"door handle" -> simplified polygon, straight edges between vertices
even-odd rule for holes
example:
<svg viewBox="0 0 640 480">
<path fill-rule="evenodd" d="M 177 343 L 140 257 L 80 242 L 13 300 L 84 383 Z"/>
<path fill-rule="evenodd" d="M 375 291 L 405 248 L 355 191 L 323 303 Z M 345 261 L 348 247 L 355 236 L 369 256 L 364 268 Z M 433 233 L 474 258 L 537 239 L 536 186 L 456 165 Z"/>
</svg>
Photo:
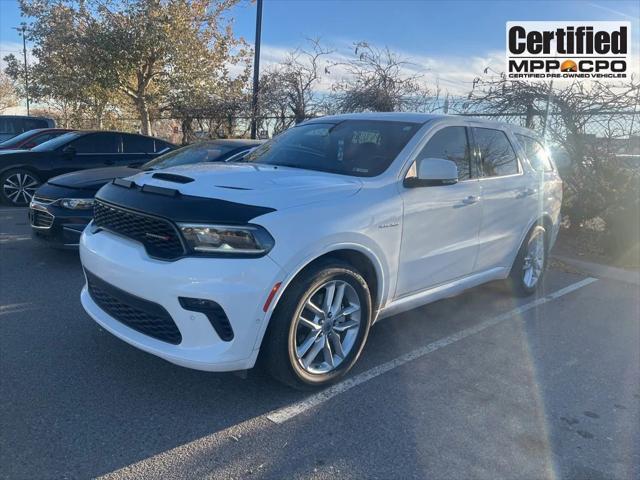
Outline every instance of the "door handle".
<svg viewBox="0 0 640 480">
<path fill-rule="evenodd" d="M 525 198 L 532 195 L 536 193 L 536 190 L 531 188 L 526 188 L 526 189 L 520 192 L 516 195 L 516 198 Z"/>
<path fill-rule="evenodd" d="M 462 204 L 465 205 L 471 205 L 477 203 L 479 199 L 475 196 L 468 196 L 462 200 Z"/>
</svg>

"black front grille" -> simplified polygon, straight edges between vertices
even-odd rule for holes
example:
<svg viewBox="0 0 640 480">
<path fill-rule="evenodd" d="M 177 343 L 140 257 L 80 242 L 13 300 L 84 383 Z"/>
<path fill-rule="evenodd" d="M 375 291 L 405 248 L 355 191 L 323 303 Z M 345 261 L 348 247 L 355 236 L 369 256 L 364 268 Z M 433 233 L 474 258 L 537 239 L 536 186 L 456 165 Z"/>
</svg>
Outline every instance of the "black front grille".
<svg viewBox="0 0 640 480">
<path fill-rule="evenodd" d="M 94 207 L 94 226 L 134 239 L 143 244 L 147 252 L 153 257 L 170 260 L 183 256 L 186 252 L 177 229 L 173 223 L 165 219 L 140 213 L 111 205 L 98 200 Z"/>
<path fill-rule="evenodd" d="M 31 209 L 31 213 L 30 217 L 31 221 L 31 226 L 39 228 L 50 228 L 52 225 L 54 220 L 54 216 L 47 212 L 36 209 Z"/>
<path fill-rule="evenodd" d="M 178 345 L 182 340 L 180 332 L 169 313 L 160 305 L 140 298 L 117 288 L 85 270 L 89 294 L 98 306 L 116 320 L 139 332 L 162 341 Z"/>
</svg>

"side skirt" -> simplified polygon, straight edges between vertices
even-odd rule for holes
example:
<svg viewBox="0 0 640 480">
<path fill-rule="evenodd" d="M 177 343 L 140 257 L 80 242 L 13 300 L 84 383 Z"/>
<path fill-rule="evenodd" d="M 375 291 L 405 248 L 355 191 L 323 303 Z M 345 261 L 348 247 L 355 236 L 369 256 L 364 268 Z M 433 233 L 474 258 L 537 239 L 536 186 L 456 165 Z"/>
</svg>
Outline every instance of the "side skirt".
<svg viewBox="0 0 640 480">
<path fill-rule="evenodd" d="M 391 302 L 378 312 L 376 321 L 394 315 L 404 312 L 441 299 L 454 296 L 466 290 L 493 280 L 503 279 L 507 277 L 509 273 L 509 268 L 503 267 L 497 267 L 481 272 L 447 283 L 436 286 L 423 291 L 402 297 Z"/>
</svg>

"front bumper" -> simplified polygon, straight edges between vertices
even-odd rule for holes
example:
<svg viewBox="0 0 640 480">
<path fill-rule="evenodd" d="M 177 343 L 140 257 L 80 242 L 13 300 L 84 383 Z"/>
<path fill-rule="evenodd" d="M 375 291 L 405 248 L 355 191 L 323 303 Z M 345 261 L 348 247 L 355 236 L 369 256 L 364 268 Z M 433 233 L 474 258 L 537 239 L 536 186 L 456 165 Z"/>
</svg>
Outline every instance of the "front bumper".
<svg viewBox="0 0 640 480">
<path fill-rule="evenodd" d="M 33 200 L 30 205 L 29 212 L 29 219 L 32 230 L 32 235 L 34 239 L 43 241 L 52 246 L 62 248 L 68 248 L 72 249 L 78 247 L 79 241 L 83 230 L 91 220 L 93 215 L 93 210 L 72 210 L 61 208 L 61 207 Z"/>
<path fill-rule="evenodd" d="M 227 371 L 251 368 L 255 362 L 259 337 L 264 330 L 267 317 L 262 308 L 273 285 L 281 280 L 281 268 L 267 256 L 261 258 L 239 259 L 188 257 L 171 262 L 151 259 L 141 244 L 106 231 L 91 232 L 88 228 L 80 239 L 80 256 L 85 270 L 121 290 L 139 298 L 157 304 L 166 310 L 180 331 L 181 339 L 180 344 L 172 344 L 141 333 L 111 316 L 96 303 L 85 285 L 81 294 L 82 305 L 90 316 L 109 332 L 136 347 L 178 365 L 205 371 Z M 184 309 L 180 303 L 179 297 L 213 300 L 223 308 L 234 331 L 233 339 L 229 341 L 222 340 L 205 314 Z"/>
</svg>

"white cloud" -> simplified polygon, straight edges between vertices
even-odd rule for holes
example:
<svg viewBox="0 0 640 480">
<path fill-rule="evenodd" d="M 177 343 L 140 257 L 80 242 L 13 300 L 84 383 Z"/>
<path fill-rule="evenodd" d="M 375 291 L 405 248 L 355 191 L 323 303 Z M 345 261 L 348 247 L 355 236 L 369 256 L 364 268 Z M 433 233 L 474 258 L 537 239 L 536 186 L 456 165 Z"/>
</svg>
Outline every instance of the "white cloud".
<svg viewBox="0 0 640 480">
<path fill-rule="evenodd" d="M 391 48 L 401 59 L 408 63 L 401 68 L 406 75 L 419 75 L 422 82 L 434 92 L 438 86 L 441 95 L 448 93 L 453 96 L 465 96 L 473 89 L 473 80 L 479 77 L 486 79 L 488 75 L 496 77 L 505 70 L 505 50 L 490 50 L 482 55 L 456 56 L 423 55 Z M 329 92 L 333 84 L 347 76 L 349 71 L 341 64 L 354 57 L 353 43 L 342 39 L 333 43 L 327 42 L 321 43 L 328 48 L 335 48 L 334 52 L 323 58 L 324 65 L 328 66 L 330 73 L 322 76 L 317 89 L 322 92 Z M 296 49 L 266 44 L 261 47 L 261 70 L 263 71 L 271 65 L 278 63 L 284 60 L 289 52 Z M 628 64 L 630 74 L 637 76 L 640 72 L 640 64 L 637 60 L 639 53 L 637 49 L 632 54 L 633 61 Z M 584 80 L 587 85 L 591 84 L 590 80 Z M 572 81 L 559 79 L 559 82 Z M 488 74 L 484 73 L 488 67 Z M 337 43 L 340 47 L 336 48 Z"/>
<path fill-rule="evenodd" d="M 6 64 L 3 60 L 5 56 L 12 54 L 16 56 L 21 62 L 23 58 L 23 44 L 20 42 L 14 42 L 0 41 L 0 68 L 4 68 Z M 30 64 L 35 61 L 28 46 L 27 47 L 27 60 Z"/>
<path fill-rule="evenodd" d="M 424 84 L 434 90 L 438 84 L 441 91 L 456 95 L 465 95 L 471 90 L 473 81 L 476 77 L 484 75 L 483 71 L 488 67 L 495 71 L 502 71 L 504 63 L 504 51 L 491 51 L 482 56 L 456 57 L 424 56 L 395 50 L 395 52 L 407 63 L 402 69 L 406 75 L 420 75 Z M 320 90 L 329 91 L 332 84 L 349 74 L 342 64 L 354 56 L 353 46 L 345 42 L 340 42 L 343 46 L 323 58 L 323 67 L 327 66 L 330 73 L 322 76 L 319 86 Z M 269 66 L 282 62 L 293 48 L 271 45 L 262 45 L 261 50 L 261 70 L 266 70 Z"/>
</svg>

